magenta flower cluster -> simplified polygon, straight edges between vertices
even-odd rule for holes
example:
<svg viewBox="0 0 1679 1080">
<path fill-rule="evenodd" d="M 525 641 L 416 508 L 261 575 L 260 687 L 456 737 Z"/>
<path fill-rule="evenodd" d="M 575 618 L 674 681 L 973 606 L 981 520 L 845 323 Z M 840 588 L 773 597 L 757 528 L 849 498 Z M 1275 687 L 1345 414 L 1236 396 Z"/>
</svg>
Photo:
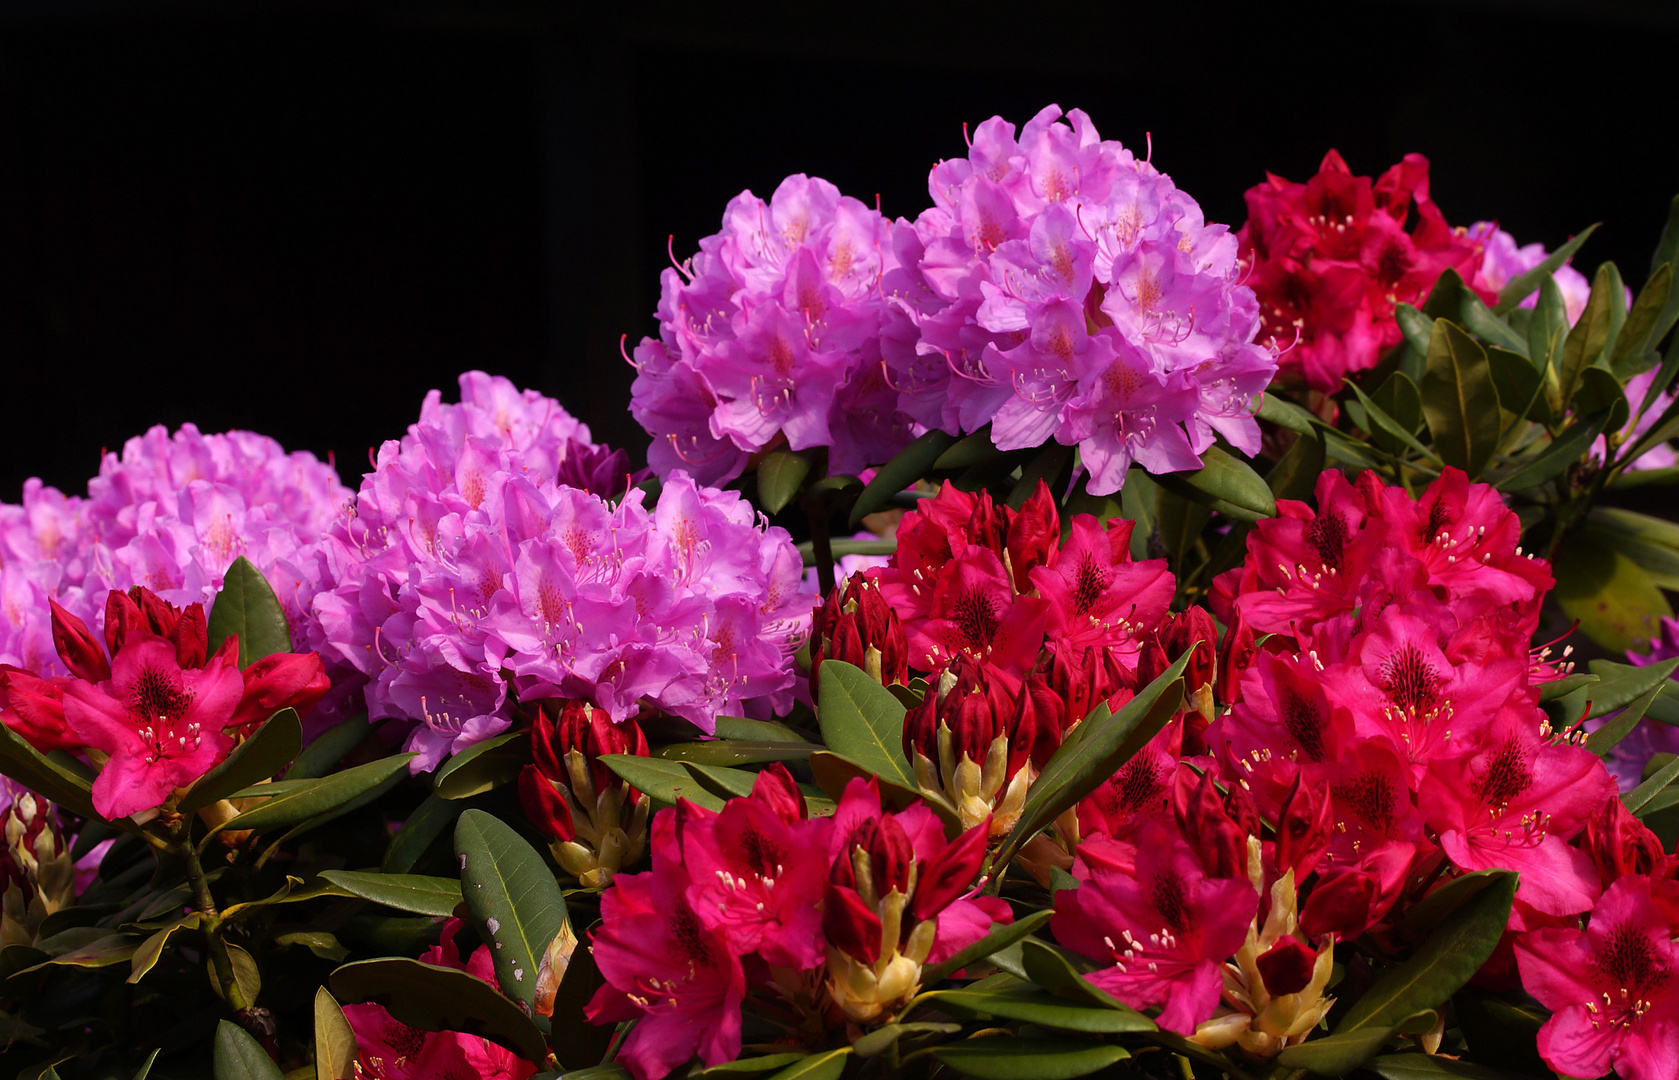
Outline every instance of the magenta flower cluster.
<svg viewBox="0 0 1679 1080">
<path fill-rule="evenodd" d="M 880 329 L 887 307 L 880 288 L 882 275 L 895 267 L 886 219 L 826 181 L 799 174 L 783 180 L 767 204 L 747 190 L 730 202 L 719 233 L 701 240 L 699 253 L 661 275 L 660 338 L 645 338 L 634 352 L 639 374 L 632 388 L 631 414 L 654 436 L 648 461 L 661 475 L 682 469 L 704 484 L 739 477 L 753 454 L 782 442 L 795 451 L 828 446 L 830 472 L 854 474 L 902 449 L 913 433 L 880 364 Z"/>
<path fill-rule="evenodd" d="M 121 454 L 106 453 L 85 497 L 66 495 L 34 478 L 25 483 L 20 505 L 0 505 L 0 662 L 44 675 L 64 673 L 53 644 L 47 597 L 51 597 L 91 626 L 102 626 L 107 592 L 142 585 L 178 607 L 200 602 L 209 608 L 233 559 L 244 555 L 262 570 L 283 604 L 296 648 L 307 640 L 310 602 L 323 574 L 316 545 L 340 517 L 351 496 L 331 465 L 306 452 L 287 452 L 274 439 L 244 431 L 205 435 L 188 423 L 172 434 L 162 425 L 126 442 Z"/>
<path fill-rule="evenodd" d="M 717 716 L 791 706 L 792 654 L 806 634 L 809 600 L 800 596 L 801 560 L 783 529 L 766 529 L 738 494 L 701 487 L 681 472 L 671 473 L 652 507 L 632 488 L 625 456 L 593 445 L 587 428 L 552 400 L 475 371 L 461 376 L 461 404 L 444 406 L 434 390 L 405 438 L 384 444 L 349 514 L 324 545 L 336 584 L 314 598 L 324 655 L 342 665 L 334 679 L 362 685 L 371 719 L 417 720 L 408 740 L 415 772 L 511 726 L 510 693 L 524 699 L 558 696 L 590 701 L 621 721 L 646 702 L 711 731 Z"/>
</svg>

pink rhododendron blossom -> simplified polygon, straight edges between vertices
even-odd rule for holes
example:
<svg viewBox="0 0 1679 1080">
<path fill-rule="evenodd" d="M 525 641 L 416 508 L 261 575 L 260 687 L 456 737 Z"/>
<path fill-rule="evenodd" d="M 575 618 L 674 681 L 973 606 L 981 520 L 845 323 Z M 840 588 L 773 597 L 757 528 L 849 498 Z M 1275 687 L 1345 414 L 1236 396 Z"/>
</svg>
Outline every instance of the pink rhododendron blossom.
<svg viewBox="0 0 1679 1080">
<path fill-rule="evenodd" d="M 729 203 L 719 233 L 702 239 L 697 254 L 662 273 L 658 338 L 644 338 L 635 351 L 631 412 L 654 438 L 648 460 L 661 476 L 679 469 L 704 483 L 720 483 L 741 474 L 752 454 L 783 442 L 793 450 L 828 447 L 830 472 L 853 473 L 886 460 L 908 443 L 914 432 L 881 365 L 880 325 L 887 307 L 880 288 L 882 276 L 898 266 L 885 218 L 823 180 L 799 174 L 785 178 L 767 203 L 747 190 Z"/>
<path fill-rule="evenodd" d="M 966 157 L 939 162 L 928 177 L 934 207 L 892 228 L 892 247 L 901 264 L 884 275 L 881 288 L 892 304 L 880 345 L 903 411 L 922 425 L 955 433 L 974 431 L 989 423 L 997 447 L 1014 450 L 1053 440 L 1079 448 L 1093 494 L 1117 492 L 1132 462 L 1157 473 L 1196 467 L 1217 436 L 1252 454 L 1260 439 L 1252 408 L 1276 369 L 1275 355 L 1253 342 L 1261 323 L 1253 292 L 1240 284 L 1236 242 L 1225 225 L 1207 225 L 1197 203 L 1147 160 L 1140 161 L 1117 141 L 1100 139 L 1088 116 L 1051 105 L 1018 130 L 997 116 L 976 128 Z"/>
</svg>

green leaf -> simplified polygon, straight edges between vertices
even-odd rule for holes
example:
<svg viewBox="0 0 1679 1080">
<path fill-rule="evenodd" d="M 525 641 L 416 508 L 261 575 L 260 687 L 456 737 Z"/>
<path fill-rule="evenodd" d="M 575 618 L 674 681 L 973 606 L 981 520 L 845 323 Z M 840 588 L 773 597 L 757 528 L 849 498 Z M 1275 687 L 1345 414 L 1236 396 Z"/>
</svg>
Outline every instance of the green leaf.
<svg viewBox="0 0 1679 1080">
<path fill-rule="evenodd" d="M 459 799 L 482 793 L 515 781 L 523 767 L 531 762 L 528 732 L 515 730 L 483 741 L 454 756 L 438 770 L 434 782 L 437 793 L 444 799 Z"/>
<path fill-rule="evenodd" d="M 1622 802 L 1629 812 L 1638 815 L 1679 776 L 1679 757 L 1678 755 L 1632 791 L 1621 795 Z"/>
<path fill-rule="evenodd" d="M 1214 444 L 1201 454 L 1203 466 L 1200 470 L 1157 476 L 1157 482 L 1176 482 L 1184 484 L 1214 501 L 1214 506 L 1231 516 L 1249 520 L 1276 516 L 1275 499 L 1264 481 L 1246 461 Z"/>
<path fill-rule="evenodd" d="M 605 982 L 595 962 L 592 949 L 580 942 L 572 953 L 555 993 L 553 1004 L 551 1042 L 564 1068 L 569 1069 L 595 1066 L 605 1056 L 615 1033 L 614 1026 L 590 1024 L 584 1016 L 584 1008 Z"/>
<path fill-rule="evenodd" d="M 1653 688 L 1645 695 L 1627 706 L 1621 714 L 1588 736 L 1584 745 L 1591 752 L 1600 756 L 1607 754 L 1643 719 L 1653 701 L 1663 690 L 1659 686 Z"/>
<path fill-rule="evenodd" d="M 1427 460 L 1438 463 L 1440 459 L 1414 436 L 1409 428 L 1391 416 L 1378 404 L 1349 379 L 1344 381 L 1363 407 L 1373 432 L 1385 434 L 1391 439 L 1423 456 Z M 1396 372 L 1389 382 L 1395 378 L 1410 381 L 1403 373 Z"/>
<path fill-rule="evenodd" d="M 895 784 L 913 790 L 917 786 L 903 751 L 904 705 L 889 691 L 856 666 L 841 661 L 827 660 L 822 665 L 819 684 L 817 718 L 828 750 Z"/>
<path fill-rule="evenodd" d="M 723 799 L 749 796 L 759 773 L 745 770 L 706 765 L 684 760 L 683 765 L 708 791 Z"/>
<path fill-rule="evenodd" d="M 811 470 L 812 465 L 811 454 L 783 448 L 770 452 L 758 464 L 756 471 L 759 500 L 765 512 L 771 515 L 777 514 L 794 500 Z"/>
<path fill-rule="evenodd" d="M 203 775 L 181 799 L 179 809 L 182 814 L 189 814 L 274 775 L 293 762 L 301 748 L 301 727 L 297 713 L 290 708 L 281 710 L 258 728 L 254 734 L 234 749 L 227 758 Z"/>
<path fill-rule="evenodd" d="M 964 470 L 1002 458 L 1007 452 L 997 449 L 992 440 L 990 423 L 955 442 L 938 456 L 930 467 L 932 471 L 951 472 Z"/>
<path fill-rule="evenodd" d="M 707 809 L 721 810 L 724 802 L 706 789 L 680 762 L 631 755 L 614 754 L 601 756 L 599 760 L 632 787 L 645 793 L 658 801 L 673 805 L 682 797 Z"/>
<path fill-rule="evenodd" d="M 1632 364 L 1652 349 L 1660 340 L 1657 330 L 1666 312 L 1672 287 L 1672 267 L 1664 263 L 1654 271 L 1629 312 L 1625 323 L 1615 342 L 1611 357 L 1611 368 L 1622 380 L 1633 374 Z"/>
<path fill-rule="evenodd" d="M 314 1001 L 314 1033 L 316 1080 L 354 1080 L 359 1051 L 354 1034 L 340 1006 L 325 987 L 318 987 Z"/>
<path fill-rule="evenodd" d="M 1048 761 L 1030 789 L 1017 824 L 1005 840 L 993 865 L 1003 868 L 1028 840 L 1110 777 L 1158 732 L 1177 710 L 1184 696 L 1180 677 L 1194 650 L 1188 651 L 1116 713 L 1109 714 L 1105 706 L 1100 706 L 1072 731 Z"/>
<path fill-rule="evenodd" d="M 504 991 L 530 1009 L 533 1005 L 539 966 L 546 952 L 567 921 L 566 906 L 558 884 L 541 855 L 509 826 L 482 810 L 470 809 L 462 814 L 455 831 L 455 847 L 461 863 L 461 890 L 482 939 L 491 945 L 497 980 Z"/>
<path fill-rule="evenodd" d="M 960 826 L 953 809 L 941 798 L 928 798 L 919 790 L 880 776 L 840 755 L 825 750 L 812 753 L 809 763 L 814 779 L 822 791 L 837 801 L 852 778 L 872 779 L 878 784 L 884 804 L 900 810 L 917 803 L 924 803 L 938 815 L 945 824 L 948 831 L 959 832 Z"/>
<path fill-rule="evenodd" d="M 1593 541 L 1590 536 L 1578 532 L 1568 539 L 1556 563 L 1569 568 L 1567 574 L 1560 574 L 1554 595 L 1565 614 L 1580 621 L 1581 629 L 1597 644 L 1617 652 L 1641 647 L 1658 628 L 1660 617 L 1673 615 L 1667 599 L 1645 571 L 1625 555 Z"/>
<path fill-rule="evenodd" d="M 1627 706 L 1650 690 L 1665 688 L 1679 664 L 1679 657 L 1641 666 L 1600 659 L 1590 660 L 1589 671 L 1599 679 L 1589 692 L 1593 705 L 1588 717 L 1595 718 Z"/>
<path fill-rule="evenodd" d="M 1427 366 L 1420 385 L 1424 413 L 1439 460 L 1463 469 L 1473 481 L 1493 455 L 1501 436 L 1499 401 L 1487 358 L 1483 348 L 1453 323 L 1437 319 L 1426 360 Z"/>
<path fill-rule="evenodd" d="M 1496 314 L 1503 315 L 1514 309 L 1537 289 L 1542 289 L 1544 282 L 1551 281 L 1553 273 L 1574 255 L 1592 234 L 1600 223 L 1594 223 L 1556 250 L 1538 265 L 1510 280 L 1500 292 L 1497 301 L 1492 310 Z"/>
<path fill-rule="evenodd" d="M 1544 378 L 1525 357 L 1504 349 L 1494 347 L 1488 350 L 1488 359 L 1494 382 L 1502 408 L 1513 416 L 1512 429 L 1524 419 L 1549 420 L 1548 405 L 1539 418 L 1533 416 L 1537 406 L 1543 401 Z"/>
<path fill-rule="evenodd" d="M 863 489 L 851 511 L 849 519 L 850 528 L 856 529 L 863 517 L 889 506 L 896 495 L 927 474 L 937 459 L 957 441 L 954 437 L 935 429 L 924 434 L 878 470 L 875 476 Z"/>
<path fill-rule="evenodd" d="M 745 1058 L 711 1067 L 691 1075 L 690 1080 L 712 1080 L 743 1075 L 755 1075 L 781 1068 L 793 1062 L 801 1060 L 809 1055 L 796 1052 L 785 1053 Z"/>
<path fill-rule="evenodd" d="M 1314 433 L 1317 419 L 1312 413 L 1273 392 L 1268 392 L 1263 395 L 1260 406 L 1255 415 L 1259 419 L 1272 423 L 1300 434 L 1310 435 Z"/>
<path fill-rule="evenodd" d="M 1299 436 L 1267 474 L 1266 482 L 1276 499 L 1308 500 L 1325 466 L 1325 450 L 1322 440 L 1314 436 Z"/>
<path fill-rule="evenodd" d="M 863 1059 L 877 1056 L 889 1049 L 905 1036 L 924 1033 L 954 1034 L 961 1030 L 960 1024 L 932 1022 L 890 1024 L 872 1031 L 854 1041 L 851 1048 L 854 1056 Z"/>
<path fill-rule="evenodd" d="M 34 943 L 38 948 L 50 954 L 50 959 L 21 970 L 16 974 L 57 966 L 97 969 L 131 961 L 137 949 L 134 936 L 109 931 L 98 927 L 78 927 L 61 933 L 54 938 Z M 59 952 L 59 946 L 72 934 L 85 938 L 73 947 Z M 86 935 L 91 935 L 93 940 L 85 940 Z"/>
<path fill-rule="evenodd" d="M 1630 410 L 1622 383 L 1608 370 L 1594 366 L 1583 371 L 1572 405 L 1577 416 L 1587 416 L 1603 410 L 1610 412 L 1606 430 L 1617 431 L 1624 427 L 1630 416 Z"/>
<path fill-rule="evenodd" d="M 970 988 L 934 991 L 923 998 L 944 1008 L 1072 1031 L 1094 1034 L 1118 1034 L 1156 1030 L 1156 1025 L 1138 1013 L 1076 1003 L 1048 994 L 1033 986 L 1016 984 L 1006 987 L 979 989 Z"/>
<path fill-rule="evenodd" d="M 1053 910 L 1040 910 L 1009 924 L 994 924 L 984 937 L 959 951 L 942 963 L 924 968 L 921 979 L 921 986 L 931 987 L 958 971 L 997 952 L 1007 948 L 1031 934 L 1053 914 Z"/>
<path fill-rule="evenodd" d="M 1433 333 L 1434 318 L 1425 314 L 1409 303 L 1401 303 L 1396 306 L 1395 312 L 1396 320 L 1408 345 L 1419 354 L 1426 356 Z"/>
<path fill-rule="evenodd" d="M 808 1055 L 789 1065 L 774 1074 L 771 1080 L 838 1080 L 845 1068 L 846 1059 L 850 1053 L 850 1046 L 821 1053 Z"/>
<path fill-rule="evenodd" d="M 236 987 L 247 1002 L 254 1002 L 258 997 L 262 988 L 261 974 L 255 960 L 247 950 L 230 942 L 225 944 Z M 207 978 L 218 997 L 223 997 L 223 992 L 214 963 L 206 956 L 204 963 Z"/>
<path fill-rule="evenodd" d="M 1363 1065 L 1378 1053 L 1388 1040 L 1398 1034 L 1418 1034 L 1426 1032 L 1434 1026 L 1436 1015 L 1432 1010 L 1424 1010 L 1396 1025 L 1366 1028 L 1336 1033 L 1287 1048 L 1278 1057 L 1278 1063 L 1288 1068 L 1303 1068 L 1321 1076 L 1339 1077 Z"/>
<path fill-rule="evenodd" d="M 1403 925 L 1409 933 L 1419 937 L 1431 930 L 1490 885 L 1497 883 L 1506 870 L 1485 870 L 1463 874 L 1449 880 L 1428 894 L 1406 912 Z"/>
<path fill-rule="evenodd" d="M 136 949 L 130 959 L 131 972 L 126 981 L 131 984 L 139 982 L 155 965 L 161 957 L 171 937 L 178 932 L 192 932 L 198 930 L 203 918 L 201 913 L 193 912 L 178 918 L 155 932 Z"/>
<path fill-rule="evenodd" d="M 1129 1052 L 1118 1045 L 1067 1040 L 1035 1039 L 1002 1036 L 991 1036 L 938 1047 L 932 1053 L 939 1062 L 963 1074 L 983 1080 L 1067 1080 L 1097 1072 L 1129 1057 Z"/>
<path fill-rule="evenodd" d="M 245 789 L 234 794 L 249 797 L 269 795 L 264 803 L 240 814 L 221 827 L 226 829 L 259 831 L 297 823 L 337 809 L 403 771 L 415 754 L 405 753 L 388 757 L 321 778 L 293 782 L 287 781 Z"/>
<path fill-rule="evenodd" d="M 1136 1018 L 1127 1022 L 1147 1025 L 1132 1030 L 1154 1030 L 1153 1022 L 1089 982 L 1072 963 L 1065 951 L 1034 938 L 1026 938 L 1020 942 L 1022 967 L 1028 980 L 1057 997 L 1113 1010 Z"/>
<path fill-rule="evenodd" d="M 153 1065 L 162 1048 L 158 1048 L 151 1051 L 146 1060 L 132 1078 L 132 1080 L 147 1080 Z"/>
<path fill-rule="evenodd" d="M 1099 499 L 1083 491 L 1083 477 L 1077 494 L 1067 503 L 1061 520 L 1068 521 L 1080 510 L 1075 508 L 1074 500 L 1082 493 L 1084 501 L 1100 503 L 1095 507 L 1097 520 L 1104 526 L 1115 517 L 1124 517 L 1134 522 L 1130 543 L 1130 551 L 1134 561 L 1143 561 L 1149 557 L 1149 545 L 1158 525 L 1157 511 L 1159 488 L 1140 466 L 1133 466 L 1128 470 L 1126 482 L 1119 495 L 1118 506 L 1109 496 Z M 1115 512 L 1107 512 L 1111 506 Z"/>
<path fill-rule="evenodd" d="M 53 802 L 63 809 L 94 820 L 104 820 L 93 808 L 91 801 L 91 781 L 79 770 L 60 760 L 42 755 L 6 725 L 0 723 L 0 772 Z"/>
<path fill-rule="evenodd" d="M 465 971 L 433 966 L 413 959 L 392 957 L 354 962 L 332 972 L 329 983 L 332 994 L 341 1002 L 376 1002 L 385 1005 L 395 1020 L 428 1031 L 457 1030 L 489 1038 L 531 1061 L 542 1062 L 548 1053 L 543 1035 L 521 1006 Z"/>
<path fill-rule="evenodd" d="M 1507 873 L 1485 887 L 1444 920 L 1408 960 L 1389 971 L 1358 999 L 1336 1027 L 1336 1034 L 1399 1026 L 1423 1010 L 1438 1009 L 1485 964 L 1505 930 L 1518 882 L 1516 873 Z"/>
<path fill-rule="evenodd" d="M 1035 492 L 1040 481 L 1054 488 L 1072 458 L 1073 447 L 1050 443 L 1021 468 L 1021 475 L 1005 500 L 1010 509 L 1018 510 Z"/>
<path fill-rule="evenodd" d="M 372 731 L 372 725 L 364 715 L 350 718 L 335 725 L 319 735 L 299 753 L 285 775 L 286 779 L 304 779 L 324 776 L 340 764 L 347 755 L 363 742 Z"/>
<path fill-rule="evenodd" d="M 1177 485 L 1157 485 L 1155 508 L 1161 543 L 1170 564 L 1182 575 L 1192 552 L 1211 516 L 1212 510 L 1207 506 L 1184 497 L 1177 492 Z"/>
<path fill-rule="evenodd" d="M 1528 350 L 1528 342 L 1500 317 L 1492 312 L 1487 307 L 1471 289 L 1464 289 L 1460 298 L 1458 315 L 1467 330 L 1494 346 L 1506 349 L 1525 358 Z"/>
<path fill-rule="evenodd" d="M 1679 551 L 1670 546 L 1648 541 L 1642 538 L 1599 526 L 1596 522 L 1589 521 L 1578 531 L 1594 542 L 1625 555 L 1646 572 L 1657 586 L 1665 590 L 1679 590 Z"/>
<path fill-rule="evenodd" d="M 354 896 L 373 901 L 398 910 L 440 917 L 450 917 L 462 900 L 462 883 L 456 879 L 422 875 L 334 870 L 321 871 L 320 877 Z"/>
<path fill-rule="evenodd" d="M 213 1080 L 283 1080 L 283 1073 L 258 1042 L 239 1025 L 222 1019 L 217 1025 L 213 1053 Z"/>
<path fill-rule="evenodd" d="M 1515 1080 L 1514 1075 L 1480 1065 L 1454 1059 L 1417 1053 L 1378 1056 L 1365 1064 L 1365 1068 L 1385 1080 L 1440 1080 L 1444 1078 L 1462 1078 L 1466 1080 Z"/>
<path fill-rule="evenodd" d="M 1565 404 L 1571 400 L 1583 372 L 1593 364 L 1602 352 L 1609 335 L 1611 310 L 1611 279 L 1619 279 L 1611 264 L 1606 263 L 1599 268 L 1585 309 L 1564 342 L 1559 373 L 1561 399 Z"/>
<path fill-rule="evenodd" d="M 653 756 L 661 759 L 719 767 L 779 761 L 795 761 L 807 758 L 812 751 L 822 749 L 822 745 L 803 742 L 794 743 L 747 740 L 715 740 L 664 744 L 653 751 Z M 825 662 L 823 670 L 824 679 L 828 669 Z"/>
<path fill-rule="evenodd" d="M 715 735 L 722 739 L 768 742 L 805 743 L 807 737 L 783 724 L 771 721 L 760 721 L 737 717 L 719 716 L 716 721 Z"/>
<path fill-rule="evenodd" d="M 1547 276 L 1540 287 L 1540 297 L 1529 324 L 1529 355 L 1535 369 L 1541 377 L 1549 415 L 1560 417 L 1566 404 L 1561 392 L 1561 373 L 1563 350 L 1570 328 L 1565 301 L 1555 281 Z"/>
<path fill-rule="evenodd" d="M 459 802 L 444 799 L 434 791 L 428 795 L 408 817 L 392 840 L 381 864 L 381 872 L 389 874 L 404 874 L 412 869 L 435 840 L 450 828 L 463 807 Z"/>
<path fill-rule="evenodd" d="M 226 571 L 222 588 L 215 598 L 207 623 L 209 650 L 213 655 L 230 635 L 238 634 L 239 665 L 242 669 L 267 656 L 291 651 L 291 638 L 283 609 L 270 585 L 258 569 L 244 556 L 239 556 Z"/>
<path fill-rule="evenodd" d="M 334 963 L 342 963 L 349 954 L 349 949 L 339 942 L 334 934 L 323 931 L 311 931 L 305 930 L 279 934 L 274 937 L 274 943 L 279 947 L 301 946 L 316 956 Z"/>
<path fill-rule="evenodd" d="M 1554 439 L 1545 450 L 1498 481 L 1495 487 L 1501 491 L 1515 491 L 1537 487 L 1563 472 L 1572 464 L 1582 459 L 1602 432 L 1610 417 L 1610 412 L 1606 409 L 1577 420 L 1565 433 Z"/>
</svg>

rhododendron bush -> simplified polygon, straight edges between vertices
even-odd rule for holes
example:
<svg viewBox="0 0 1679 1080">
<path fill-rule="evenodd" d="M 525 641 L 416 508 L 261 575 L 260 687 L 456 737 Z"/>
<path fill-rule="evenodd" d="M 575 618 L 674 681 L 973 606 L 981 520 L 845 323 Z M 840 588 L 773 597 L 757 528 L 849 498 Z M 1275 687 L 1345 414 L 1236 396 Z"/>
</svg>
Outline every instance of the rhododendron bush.
<svg viewBox="0 0 1679 1080">
<path fill-rule="evenodd" d="M 1084 1075 L 1208 1078 L 1679 1076 L 1679 628 L 1664 590 L 1679 587 L 1679 525 L 1629 509 L 1627 491 L 1676 479 L 1679 201 L 1644 280 L 1572 267 L 1592 229 L 1555 246 L 1451 217 L 1450 183 L 1416 153 L 1369 177 L 1332 150 L 1304 182 L 1265 173 L 1238 228 L 1210 222 L 1154 155 L 1100 137 L 1090 116 L 1049 107 L 1023 125 L 990 118 L 929 171 L 929 206 L 897 220 L 807 174 L 729 202 L 717 233 L 664 272 L 655 330 L 625 353 L 637 369 L 629 409 L 653 439 L 643 469 L 552 399 L 473 370 L 451 403 L 435 390 L 350 488 L 333 465 L 247 432 L 154 429 L 106 457 L 84 496 L 30 482 L 0 522 L 0 1023 L 5 1077 L 454 1080 L 464 1077 L 1069 1080 Z"/>
</svg>

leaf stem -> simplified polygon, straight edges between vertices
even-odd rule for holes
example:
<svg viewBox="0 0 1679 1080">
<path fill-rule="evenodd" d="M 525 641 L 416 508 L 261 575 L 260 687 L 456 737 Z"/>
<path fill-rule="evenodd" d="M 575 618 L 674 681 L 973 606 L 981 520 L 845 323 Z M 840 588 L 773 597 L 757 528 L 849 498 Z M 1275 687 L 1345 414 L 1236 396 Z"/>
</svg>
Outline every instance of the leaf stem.
<svg viewBox="0 0 1679 1080">
<path fill-rule="evenodd" d="M 190 816 L 177 839 L 176 849 L 185 856 L 188 874 L 197 907 L 204 919 L 203 928 L 209 954 L 223 998 L 232 1009 L 243 1016 L 252 1004 L 246 1000 L 238 984 L 231 957 L 222 933 L 223 920 L 217 908 L 197 850 L 190 840 Z"/>
</svg>

